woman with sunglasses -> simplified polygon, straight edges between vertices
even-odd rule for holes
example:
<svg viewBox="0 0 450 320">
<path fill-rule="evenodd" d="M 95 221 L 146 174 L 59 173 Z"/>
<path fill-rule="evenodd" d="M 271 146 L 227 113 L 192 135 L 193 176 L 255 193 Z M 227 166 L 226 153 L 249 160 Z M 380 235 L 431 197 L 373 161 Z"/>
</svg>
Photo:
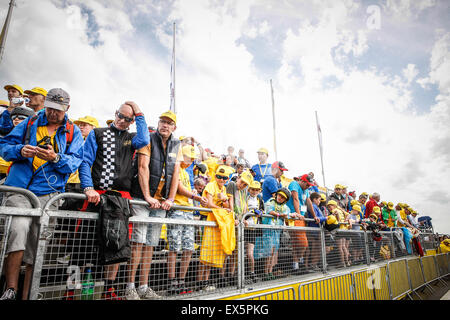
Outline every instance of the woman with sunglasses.
<svg viewBox="0 0 450 320">
<path fill-rule="evenodd" d="M 217 168 L 214 181 L 207 184 L 203 192 L 203 196 L 208 200 L 206 208 L 225 209 L 232 215 L 231 208 L 230 198 L 227 194 L 225 184 L 229 179 L 226 168 L 222 165 Z M 217 266 L 202 258 L 207 258 L 206 256 L 213 260 L 219 260 L 221 253 L 216 250 L 221 246 L 213 241 L 202 241 L 202 251 L 205 255 L 200 257 L 199 284 L 204 291 L 210 291 L 215 289 L 215 286 L 209 284 L 209 278 L 211 266 Z M 205 228 L 203 239 L 209 238 L 213 240 L 212 236 L 207 234 L 208 230 Z M 211 215 L 208 215 L 208 221 L 212 221 L 210 219 Z M 223 265 L 222 268 L 224 272 Z"/>
</svg>

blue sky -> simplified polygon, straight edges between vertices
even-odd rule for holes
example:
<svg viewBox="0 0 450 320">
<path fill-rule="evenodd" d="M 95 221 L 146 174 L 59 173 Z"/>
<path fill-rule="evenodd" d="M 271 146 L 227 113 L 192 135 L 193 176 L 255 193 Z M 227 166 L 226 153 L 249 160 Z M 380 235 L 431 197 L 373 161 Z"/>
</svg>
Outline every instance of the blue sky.
<svg viewBox="0 0 450 320">
<path fill-rule="evenodd" d="M 26 89 L 38 86 L 46 88 L 64 87 L 72 96 L 71 118 L 78 118 L 88 114 L 96 116 L 102 124 L 112 116 L 119 103 L 130 99 L 142 106 L 149 124 L 155 125 L 159 114 L 168 110 L 173 21 L 177 23 L 177 101 L 179 122 L 176 134 L 193 136 L 218 153 L 224 153 L 228 145 L 244 149 L 250 161 L 255 163 L 257 149 L 264 146 L 270 150 L 269 161 L 274 161 L 270 90 L 269 80 L 273 79 L 276 109 L 278 159 L 286 163 L 290 177 L 312 171 L 322 181 L 314 114 L 318 111 L 323 134 L 325 171 L 328 188 L 337 183 L 346 184 L 358 192 L 380 192 L 383 200 L 408 203 L 424 213 L 436 215 L 437 222 L 450 233 L 450 223 L 444 214 L 450 205 L 450 69 L 450 1 L 444 0 L 350 1 L 195 0 L 189 1 L 51 0 L 33 1 L 17 0 L 4 57 L 0 65 L 0 82 L 17 83 Z M 369 29 L 367 7 L 376 5 L 380 14 L 380 29 Z M 8 0 L 0 3 L 0 19 L 6 16 Z M 441 201 L 429 204 L 434 194 L 440 194 Z M 423 180 L 429 183 L 424 189 Z"/>
</svg>

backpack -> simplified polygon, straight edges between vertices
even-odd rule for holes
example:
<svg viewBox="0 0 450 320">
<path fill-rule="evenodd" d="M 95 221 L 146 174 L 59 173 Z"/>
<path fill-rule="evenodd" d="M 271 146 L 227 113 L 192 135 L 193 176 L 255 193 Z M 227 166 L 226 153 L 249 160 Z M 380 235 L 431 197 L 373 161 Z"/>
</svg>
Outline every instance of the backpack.
<svg viewBox="0 0 450 320">
<path fill-rule="evenodd" d="M 70 145 L 73 140 L 74 132 L 74 125 L 72 121 L 68 120 L 66 123 L 65 131 L 66 135 L 66 150 L 69 145 Z M 25 145 L 29 144 L 30 140 L 30 129 L 31 127 L 38 118 L 40 116 L 37 114 L 28 119 L 28 121 L 25 135 L 24 142 Z"/>
</svg>

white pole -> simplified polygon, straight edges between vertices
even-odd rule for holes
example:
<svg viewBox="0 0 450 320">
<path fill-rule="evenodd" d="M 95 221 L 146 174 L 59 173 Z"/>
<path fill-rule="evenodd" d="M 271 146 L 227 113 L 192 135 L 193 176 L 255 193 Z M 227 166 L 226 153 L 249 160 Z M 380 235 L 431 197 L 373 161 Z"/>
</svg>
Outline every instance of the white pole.
<svg viewBox="0 0 450 320">
<path fill-rule="evenodd" d="M 326 188 L 325 176 L 324 172 L 323 157 L 323 151 L 322 138 L 322 134 L 321 129 L 319 123 L 317 110 L 316 112 L 315 110 L 317 128 L 319 144 L 320 155 L 321 159 L 322 172 L 323 180 L 323 187 Z"/>
<path fill-rule="evenodd" d="M 172 73 L 171 78 L 172 76 L 171 82 L 172 80 L 171 86 L 172 84 L 171 93 L 171 108 L 174 113 L 176 113 L 176 107 L 175 88 L 175 71 L 176 65 L 175 46 L 175 40 L 176 28 L 176 24 L 174 21 L 173 26 L 173 44 L 172 63 L 172 70 L 171 68 Z"/>
<path fill-rule="evenodd" d="M 10 2 L 8 11 L 6 19 L 3 27 L 1 32 L 0 39 L 0 62 L 1 62 L 5 48 L 7 35 L 11 18 L 13 8 L 15 5 L 15 0 L 11 0 Z"/>
<path fill-rule="evenodd" d="M 271 92 L 272 104 L 272 108 L 273 126 L 273 140 L 275 157 L 275 161 L 278 161 L 277 149 L 276 142 L 276 126 L 275 113 L 274 96 L 273 92 L 272 79 L 270 79 Z"/>
</svg>

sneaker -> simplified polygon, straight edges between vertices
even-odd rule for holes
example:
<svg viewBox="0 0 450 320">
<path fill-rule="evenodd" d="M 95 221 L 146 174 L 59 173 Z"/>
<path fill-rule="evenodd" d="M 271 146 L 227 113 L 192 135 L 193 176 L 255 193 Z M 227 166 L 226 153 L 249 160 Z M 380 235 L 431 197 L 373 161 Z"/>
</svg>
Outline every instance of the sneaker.
<svg viewBox="0 0 450 320">
<path fill-rule="evenodd" d="M 255 273 L 251 273 L 250 276 L 250 277 L 254 284 L 255 283 L 256 283 L 260 281 L 260 279 Z"/>
<path fill-rule="evenodd" d="M 145 299 L 149 300 L 150 299 L 157 299 L 161 298 L 158 294 L 149 287 L 148 286 L 144 293 L 139 293 L 141 299 Z"/>
<path fill-rule="evenodd" d="M 119 298 L 115 292 L 115 288 L 114 287 L 110 287 L 107 291 L 103 293 L 102 298 L 102 300 L 123 300 L 120 297 Z"/>
<path fill-rule="evenodd" d="M 171 280 L 170 285 L 167 291 L 168 294 L 171 295 L 175 295 L 179 293 L 179 288 L 177 280 Z"/>
<path fill-rule="evenodd" d="M 204 289 L 202 290 L 207 292 L 216 290 L 216 287 L 213 285 L 207 285 L 203 288 Z"/>
<path fill-rule="evenodd" d="M 66 291 L 63 296 L 62 299 L 63 300 L 74 300 L 74 296 L 75 292 L 74 290 L 66 290 Z"/>
<path fill-rule="evenodd" d="M 126 289 L 125 294 L 125 300 L 140 300 L 140 297 L 135 288 L 131 288 L 133 289 Z"/>
<path fill-rule="evenodd" d="M 180 281 L 178 287 L 179 294 L 187 294 L 192 293 L 192 290 L 187 287 L 186 286 L 184 282 L 185 281 Z"/>
<path fill-rule="evenodd" d="M 12 288 L 8 288 L 0 298 L 0 300 L 16 300 L 16 291 Z"/>
<path fill-rule="evenodd" d="M 56 259 L 57 262 L 63 264 L 69 264 L 71 256 L 72 255 L 68 254 L 67 255 L 60 257 Z"/>
</svg>

